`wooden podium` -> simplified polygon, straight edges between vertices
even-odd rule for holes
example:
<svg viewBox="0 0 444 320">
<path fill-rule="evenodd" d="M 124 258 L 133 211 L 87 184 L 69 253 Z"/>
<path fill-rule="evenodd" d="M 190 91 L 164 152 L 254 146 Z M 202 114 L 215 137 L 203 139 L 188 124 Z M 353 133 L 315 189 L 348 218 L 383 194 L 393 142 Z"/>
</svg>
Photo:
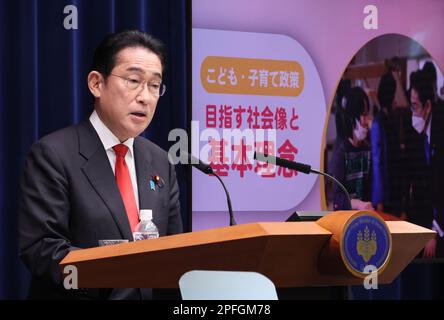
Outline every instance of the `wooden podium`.
<svg viewBox="0 0 444 320">
<path fill-rule="evenodd" d="M 78 271 L 78 285 L 82 288 L 120 288 L 137 287 L 160 288 L 177 288 L 180 277 L 187 271 L 196 270 L 256 271 L 266 276 L 278 287 L 332 286 L 362 284 L 363 279 L 352 274 L 341 261 L 341 255 L 338 248 L 338 243 L 348 218 L 360 213 L 356 211 L 339 211 L 328 214 L 316 222 L 279 222 L 253 223 L 187 233 L 147 240 L 73 251 L 68 254 L 60 264 L 62 268 L 67 265 L 75 265 Z M 435 234 L 434 231 L 403 221 L 386 221 L 392 239 L 391 256 L 384 269 L 378 276 L 378 282 L 382 284 L 389 283 L 409 264 Z"/>
</svg>

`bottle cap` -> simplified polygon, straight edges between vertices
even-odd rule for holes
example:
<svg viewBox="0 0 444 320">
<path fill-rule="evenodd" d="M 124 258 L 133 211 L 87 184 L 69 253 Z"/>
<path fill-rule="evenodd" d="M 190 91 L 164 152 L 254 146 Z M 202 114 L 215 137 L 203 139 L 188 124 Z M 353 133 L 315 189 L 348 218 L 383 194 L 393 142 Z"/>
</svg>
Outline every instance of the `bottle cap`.
<svg viewBox="0 0 444 320">
<path fill-rule="evenodd" d="M 139 214 L 140 220 L 152 220 L 152 210 L 150 209 L 142 209 L 144 210 L 140 210 Z"/>
</svg>

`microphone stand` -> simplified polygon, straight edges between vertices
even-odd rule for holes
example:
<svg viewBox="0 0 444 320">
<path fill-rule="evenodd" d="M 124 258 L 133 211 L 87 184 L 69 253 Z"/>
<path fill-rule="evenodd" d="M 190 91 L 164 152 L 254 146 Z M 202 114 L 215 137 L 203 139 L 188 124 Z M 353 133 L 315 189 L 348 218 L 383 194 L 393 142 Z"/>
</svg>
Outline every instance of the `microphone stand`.
<svg viewBox="0 0 444 320">
<path fill-rule="evenodd" d="M 222 185 L 226 195 L 228 207 L 230 218 L 230 226 L 237 225 L 234 216 L 231 203 L 231 199 L 228 191 L 225 185 L 220 177 L 215 173 L 213 169 L 210 165 L 203 162 L 199 159 L 193 156 L 187 152 L 186 151 L 182 151 L 182 152 L 187 158 L 190 164 L 203 173 L 209 175 L 213 175 L 219 180 Z"/>
<path fill-rule="evenodd" d="M 334 182 L 340 187 L 347 197 L 349 206 L 348 210 L 352 210 L 351 201 L 350 195 L 349 194 L 344 185 L 337 180 L 337 179 L 330 175 L 326 173 L 312 169 L 310 169 L 310 172 L 316 173 L 316 174 L 324 176 L 328 178 Z"/>
<path fill-rule="evenodd" d="M 274 164 L 278 166 L 284 167 L 290 169 L 292 169 L 305 174 L 313 173 L 327 177 L 335 183 L 340 187 L 347 197 L 349 209 L 347 210 L 352 210 L 351 200 L 350 196 L 344 185 L 337 180 L 337 179 L 330 175 L 326 173 L 316 170 L 312 169 L 310 165 L 305 164 L 296 162 L 265 154 L 254 152 L 254 159 L 265 162 Z"/>
<path fill-rule="evenodd" d="M 213 171 L 211 174 L 213 175 L 219 180 L 223 187 L 226 195 L 229 212 L 230 218 L 230 226 L 237 225 L 237 224 L 234 217 L 232 208 L 230 196 L 226 187 L 221 178 Z"/>
</svg>

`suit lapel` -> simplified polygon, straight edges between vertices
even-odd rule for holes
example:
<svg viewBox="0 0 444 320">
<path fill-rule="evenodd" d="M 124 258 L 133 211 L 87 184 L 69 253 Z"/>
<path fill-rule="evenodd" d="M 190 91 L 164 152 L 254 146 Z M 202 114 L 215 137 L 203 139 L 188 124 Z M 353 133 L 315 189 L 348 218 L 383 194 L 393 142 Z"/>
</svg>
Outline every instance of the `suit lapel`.
<svg viewBox="0 0 444 320">
<path fill-rule="evenodd" d="M 88 161 L 83 165 L 82 170 L 90 182 L 94 189 L 99 195 L 104 202 L 111 213 L 121 233 L 122 237 L 131 240 L 133 239 L 131 229 L 123 202 L 115 180 L 115 177 L 109 163 L 109 159 L 97 134 L 89 121 L 84 121 L 79 127 L 79 151 Z"/>
<path fill-rule="evenodd" d="M 151 208 L 150 204 L 153 204 L 152 193 L 149 184 L 150 179 L 152 174 L 153 174 L 151 164 L 151 156 L 148 152 L 144 151 L 140 138 L 141 137 L 135 137 L 133 150 L 134 148 L 135 165 L 137 178 L 139 199 L 139 209 L 147 209 Z"/>
</svg>

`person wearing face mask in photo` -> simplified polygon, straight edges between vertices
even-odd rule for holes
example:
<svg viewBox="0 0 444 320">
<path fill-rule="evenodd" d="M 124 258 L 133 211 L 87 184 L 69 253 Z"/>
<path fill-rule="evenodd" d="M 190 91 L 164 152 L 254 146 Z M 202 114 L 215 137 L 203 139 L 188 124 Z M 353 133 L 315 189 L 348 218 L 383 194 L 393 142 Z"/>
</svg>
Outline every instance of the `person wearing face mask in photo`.
<svg viewBox="0 0 444 320">
<path fill-rule="evenodd" d="M 428 75 L 423 69 L 413 74 L 410 92 L 410 96 L 412 116 L 412 126 L 416 132 L 414 145 L 417 146 L 411 156 L 411 172 L 412 176 L 411 191 L 411 208 L 409 216 L 409 220 L 413 223 L 435 230 L 437 234 L 435 238 L 429 241 L 424 249 L 423 255 L 426 259 L 438 256 L 443 256 L 444 218 L 444 147 L 444 106 L 436 97 L 434 86 Z"/>
<path fill-rule="evenodd" d="M 402 293 L 403 299 L 432 299 L 444 297 L 444 291 L 442 285 L 444 278 L 444 264 L 430 258 L 444 257 L 442 230 L 443 226 L 444 182 L 444 107 L 436 98 L 432 82 L 428 74 L 422 70 L 411 73 L 409 95 L 411 106 L 411 130 L 406 145 L 408 157 L 408 174 L 409 186 L 407 214 L 407 220 L 414 224 L 433 229 L 437 232 L 434 238 L 427 243 L 424 249 L 418 254 L 417 258 L 425 258 L 429 263 L 413 263 L 407 266 L 401 275 L 402 279 Z"/>
<path fill-rule="evenodd" d="M 371 151 L 368 139 L 370 126 L 369 107 L 369 100 L 364 90 L 359 87 L 354 87 L 349 90 L 344 99 L 344 107 L 342 111 L 342 126 L 343 137 L 338 137 L 334 147 L 330 168 L 330 173 L 344 185 L 348 191 L 351 197 L 351 203 L 352 209 L 359 210 L 374 210 L 370 201 L 370 181 L 371 159 Z M 344 210 L 349 209 L 348 200 L 342 190 L 336 186 L 333 187 L 333 210 Z"/>
</svg>

